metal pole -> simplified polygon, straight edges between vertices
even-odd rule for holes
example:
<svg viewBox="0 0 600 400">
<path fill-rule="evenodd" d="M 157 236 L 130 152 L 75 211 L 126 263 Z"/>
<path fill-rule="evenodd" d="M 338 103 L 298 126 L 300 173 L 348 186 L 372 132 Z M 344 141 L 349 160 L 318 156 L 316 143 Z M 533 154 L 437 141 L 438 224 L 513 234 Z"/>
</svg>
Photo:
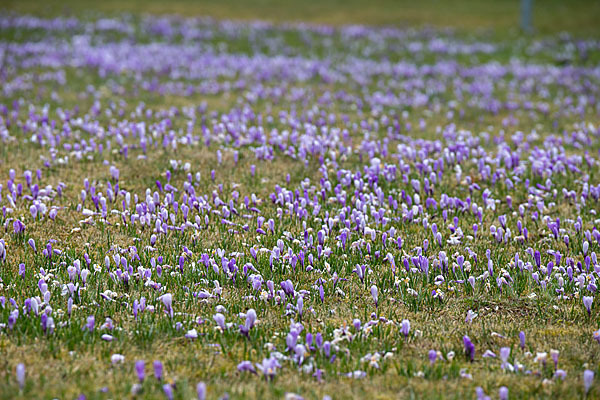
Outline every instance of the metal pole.
<svg viewBox="0 0 600 400">
<path fill-rule="evenodd" d="M 521 0 L 521 29 L 527 33 L 531 33 L 533 29 L 532 22 L 532 18 L 533 0 Z"/>
</svg>

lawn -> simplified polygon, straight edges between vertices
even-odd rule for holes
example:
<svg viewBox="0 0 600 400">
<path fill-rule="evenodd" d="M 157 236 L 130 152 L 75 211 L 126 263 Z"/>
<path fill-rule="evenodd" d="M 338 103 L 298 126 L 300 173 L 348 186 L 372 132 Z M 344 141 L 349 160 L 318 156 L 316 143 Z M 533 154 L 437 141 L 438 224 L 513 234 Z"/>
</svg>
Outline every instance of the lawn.
<svg viewBox="0 0 600 400">
<path fill-rule="evenodd" d="M 71 0 L 39 2 L 0 3 L 0 381 L 0 398 L 118 399 L 123 398 L 336 398 L 600 398 L 600 300 L 597 295 L 600 242 L 600 43 L 597 26 L 599 2 L 535 2 L 533 35 L 518 32 L 519 1 L 314 1 L 107 1 L 96 4 Z"/>
</svg>

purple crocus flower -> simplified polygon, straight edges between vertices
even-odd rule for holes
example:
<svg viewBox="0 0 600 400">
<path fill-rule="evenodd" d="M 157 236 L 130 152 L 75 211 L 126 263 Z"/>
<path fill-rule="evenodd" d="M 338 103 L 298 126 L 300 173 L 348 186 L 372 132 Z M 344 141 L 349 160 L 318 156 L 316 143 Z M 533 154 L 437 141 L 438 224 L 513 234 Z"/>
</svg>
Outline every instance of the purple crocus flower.
<svg viewBox="0 0 600 400">
<path fill-rule="evenodd" d="M 156 359 L 153 363 L 154 374 L 156 379 L 159 381 L 161 381 L 163 377 L 163 365 L 161 361 L 157 360 Z"/>
<path fill-rule="evenodd" d="M 465 352 L 467 356 L 470 360 L 471 362 L 474 361 L 475 353 L 475 346 L 467 335 L 466 334 L 463 338 L 464 348 L 465 346 Z"/>
<path fill-rule="evenodd" d="M 138 379 L 140 382 L 140 383 L 144 381 L 145 375 L 145 361 L 143 360 L 137 360 L 135 364 L 135 368 Z"/>
<path fill-rule="evenodd" d="M 256 313 L 254 309 L 249 309 L 246 314 L 246 317 L 245 324 L 239 326 L 240 330 L 241 333 L 247 336 L 248 336 L 249 332 L 254 326 L 257 319 L 257 317 Z"/>
<path fill-rule="evenodd" d="M 563 380 L 566 378 L 567 374 L 563 369 L 557 369 L 554 374 L 553 377 L 554 379 L 558 379 Z"/>
<path fill-rule="evenodd" d="M 559 357 L 559 351 L 554 349 L 551 349 L 550 351 L 550 355 L 554 363 L 555 369 L 557 369 Z"/>
<path fill-rule="evenodd" d="M 167 293 L 159 297 L 159 299 L 163 304 L 165 308 L 165 312 L 172 318 L 174 314 L 172 306 L 172 295 L 171 293 Z"/>
<path fill-rule="evenodd" d="M 101 339 L 107 342 L 110 342 L 114 340 L 114 336 L 113 336 L 109 334 L 103 334 L 102 336 L 101 334 Z"/>
<path fill-rule="evenodd" d="M 196 385 L 196 389 L 198 400 L 205 400 L 206 398 L 206 394 L 207 390 L 206 385 L 204 382 L 200 382 Z"/>
<path fill-rule="evenodd" d="M 23 390 L 25 383 L 26 374 L 25 367 L 23 363 L 19 363 L 16 368 L 16 378 L 19 385 L 20 390 Z"/>
<path fill-rule="evenodd" d="M 406 337 L 404 338 L 408 337 L 408 335 L 410 331 L 410 324 L 409 320 L 405 319 L 401 322 L 401 333 Z"/>
<path fill-rule="evenodd" d="M 499 388 L 499 399 L 502 400 L 508 400 L 509 391 L 507 387 L 503 386 Z"/>
<path fill-rule="evenodd" d="M 93 332 L 95 325 L 95 318 L 93 315 L 89 315 L 91 316 L 88 316 L 86 325 L 85 325 L 84 329 L 88 329 L 90 331 L 88 332 Z"/>
<path fill-rule="evenodd" d="M 525 335 L 524 331 L 520 331 L 519 335 L 520 345 L 521 350 L 524 350 L 526 342 Z"/>
<path fill-rule="evenodd" d="M 171 384 L 170 384 L 167 383 L 162 386 L 163 390 L 164 393 L 168 400 L 173 400 L 174 397 L 173 388 Z"/>
<path fill-rule="evenodd" d="M 365 274 L 367 266 L 363 264 L 364 265 L 359 265 L 357 264 L 353 271 L 354 272 L 356 273 L 362 283 L 364 283 Z"/>
<path fill-rule="evenodd" d="M 594 372 L 586 369 L 584 372 L 583 377 L 584 387 L 586 395 L 589 391 L 593 383 L 594 377 Z"/>
<path fill-rule="evenodd" d="M 37 252 L 36 245 L 34 239 L 30 238 L 28 241 L 29 246 L 33 249 L 34 252 Z"/>
<path fill-rule="evenodd" d="M 297 305 L 296 307 L 298 315 L 300 319 L 302 318 L 303 308 L 303 298 L 302 296 L 298 296 Z"/>
<path fill-rule="evenodd" d="M 25 230 L 25 226 L 20 220 L 16 219 L 13 223 L 13 229 L 15 234 L 22 234 Z"/>
<path fill-rule="evenodd" d="M 433 349 L 428 352 L 428 357 L 431 365 L 433 365 L 435 362 L 437 358 L 437 352 Z"/>
<path fill-rule="evenodd" d="M 483 388 L 478 386 L 475 390 L 476 390 L 476 399 L 479 400 L 490 400 L 490 396 L 487 396 L 484 391 Z"/>
<path fill-rule="evenodd" d="M 216 313 L 213 317 L 213 318 L 222 331 L 225 331 L 226 329 L 225 319 L 224 315 L 220 313 Z"/>
<path fill-rule="evenodd" d="M 245 327 L 249 330 L 253 327 L 257 319 L 257 317 L 256 313 L 254 309 L 250 309 L 246 314 L 246 316 Z"/>
<path fill-rule="evenodd" d="M 250 361 L 241 361 L 237 366 L 237 370 L 241 372 L 250 372 L 254 374 L 256 374 L 256 370 L 253 365 Z"/>
<path fill-rule="evenodd" d="M 257 365 L 258 370 L 262 372 L 266 380 L 272 380 L 276 374 L 276 370 L 281 367 L 281 366 L 277 359 L 273 357 L 263 359 L 262 363 L 258 364 Z"/>
<path fill-rule="evenodd" d="M 73 301 L 72 296 L 71 298 L 70 296 L 67 302 L 67 312 L 70 317 L 72 313 Z"/>
<path fill-rule="evenodd" d="M 371 288 L 371 295 L 375 304 L 375 305 L 377 309 L 378 303 L 378 289 L 376 285 L 373 285 Z"/>
<path fill-rule="evenodd" d="M 593 297 L 591 296 L 583 296 L 583 303 L 588 313 L 588 315 L 591 315 L 591 309 L 593 301 Z"/>
</svg>

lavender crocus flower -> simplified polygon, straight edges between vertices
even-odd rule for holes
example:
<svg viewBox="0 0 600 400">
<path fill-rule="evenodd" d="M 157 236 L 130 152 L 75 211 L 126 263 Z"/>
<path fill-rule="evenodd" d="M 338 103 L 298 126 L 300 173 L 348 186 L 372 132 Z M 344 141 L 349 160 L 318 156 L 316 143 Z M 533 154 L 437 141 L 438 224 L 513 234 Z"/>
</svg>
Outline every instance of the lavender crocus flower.
<svg viewBox="0 0 600 400">
<path fill-rule="evenodd" d="M 370 290 L 371 291 L 371 295 L 375 304 L 375 305 L 377 309 L 378 303 L 378 289 L 376 285 L 373 285 Z"/>
<path fill-rule="evenodd" d="M 164 393 L 168 400 L 173 400 L 174 397 L 173 388 L 171 384 L 170 384 L 167 383 L 162 386 L 163 390 Z"/>
<path fill-rule="evenodd" d="M 563 369 L 557 369 L 554 374 L 553 377 L 554 379 L 558 379 L 563 380 L 566 378 L 567 374 Z"/>
<path fill-rule="evenodd" d="M 522 351 L 523 349 L 524 351 L 526 342 L 525 333 L 523 331 L 520 331 L 519 335 L 520 347 Z"/>
<path fill-rule="evenodd" d="M 401 321 L 401 333 L 406 337 L 404 338 L 408 337 L 408 335 L 410 331 L 410 324 L 409 320 L 405 319 Z"/>
<path fill-rule="evenodd" d="M 490 396 L 487 396 L 484 391 L 483 388 L 478 386 L 475 390 L 476 390 L 476 399 L 479 400 L 490 400 Z"/>
<path fill-rule="evenodd" d="M 19 385 L 20 390 L 23 390 L 25 384 L 25 380 L 26 376 L 25 366 L 23 363 L 19 363 L 16 368 L 16 378 Z"/>
<path fill-rule="evenodd" d="M 593 297 L 591 296 L 583 296 L 583 303 L 588 313 L 588 315 L 591 315 L 591 309 L 593 301 Z"/>
<path fill-rule="evenodd" d="M 276 370 L 281 367 L 281 366 L 277 359 L 273 357 L 263 359 L 262 363 L 258 364 L 257 363 L 257 367 L 263 374 L 266 380 L 272 380 L 276 374 Z"/>
<path fill-rule="evenodd" d="M 93 332 L 95 325 L 95 318 L 93 315 L 89 315 L 91 316 L 88 316 L 86 325 L 85 325 L 84 329 L 88 329 L 89 332 Z"/>
<path fill-rule="evenodd" d="M 256 374 L 256 370 L 253 365 L 250 361 L 241 361 L 237 366 L 237 370 L 241 372 L 250 372 L 254 374 Z"/>
<path fill-rule="evenodd" d="M 161 381 L 163 377 L 163 365 L 161 361 L 157 360 L 156 359 L 153 363 L 154 374 L 156 379 L 159 381 Z"/>
<path fill-rule="evenodd" d="M 159 299 L 163 304 L 165 308 L 165 312 L 172 318 L 174 314 L 172 306 L 172 295 L 171 293 L 167 293 L 159 297 Z"/>
<path fill-rule="evenodd" d="M 303 298 L 302 296 L 298 296 L 297 305 L 296 307 L 298 315 L 300 319 L 302 318 L 303 308 Z"/>
<path fill-rule="evenodd" d="M 467 312 L 466 319 L 465 317 L 465 322 L 469 324 L 472 323 L 473 319 L 477 317 L 478 315 L 478 313 L 476 313 L 472 310 L 470 308 Z"/>
<path fill-rule="evenodd" d="M 559 351 L 554 349 L 551 349 L 550 351 L 550 355 L 554 363 L 554 366 L 556 370 L 557 368 L 559 357 Z"/>
<path fill-rule="evenodd" d="M 586 396 L 589 391 L 593 383 L 594 377 L 594 372 L 586 369 L 584 372 L 583 376 L 584 388 L 586 394 Z"/>
<path fill-rule="evenodd" d="M 508 363 L 508 359 L 510 355 L 511 349 L 508 347 L 502 347 L 500 350 L 500 358 L 502 362 L 501 368 L 504 369 L 509 365 Z"/>
<path fill-rule="evenodd" d="M 464 348 L 465 346 L 465 352 L 467 356 L 470 360 L 471 362 L 474 361 L 475 353 L 475 347 L 469 337 L 465 335 L 463 338 Z"/>
<path fill-rule="evenodd" d="M 499 399 L 502 400 L 508 400 L 509 391 L 507 387 L 503 386 L 499 388 Z"/>
<path fill-rule="evenodd" d="M 252 328 L 253 328 L 257 319 L 257 317 L 256 313 L 254 309 L 249 309 L 246 314 L 246 317 L 245 324 L 239 326 L 240 330 L 241 333 L 247 336 Z"/>
<path fill-rule="evenodd" d="M 145 377 L 145 361 L 143 360 L 137 360 L 135 364 L 135 368 L 138 379 L 140 382 L 140 383 L 144 381 Z"/>
<path fill-rule="evenodd" d="M 222 331 L 224 331 L 226 330 L 226 326 L 225 319 L 224 315 L 220 313 L 216 313 L 213 317 L 213 318 Z"/>
<path fill-rule="evenodd" d="M 198 400 L 205 400 L 206 398 L 206 394 L 207 390 L 206 385 L 204 382 L 200 382 L 196 385 L 196 389 L 197 395 Z"/>
<path fill-rule="evenodd" d="M 433 365 L 435 362 L 437 358 L 437 352 L 433 349 L 428 352 L 428 357 L 431 365 Z"/>
</svg>

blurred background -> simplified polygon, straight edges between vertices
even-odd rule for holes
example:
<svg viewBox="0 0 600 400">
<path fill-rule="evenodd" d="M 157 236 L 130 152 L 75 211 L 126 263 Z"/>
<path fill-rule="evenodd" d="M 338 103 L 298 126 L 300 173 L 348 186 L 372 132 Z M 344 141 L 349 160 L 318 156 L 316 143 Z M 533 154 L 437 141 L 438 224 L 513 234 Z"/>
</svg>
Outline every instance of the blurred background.
<svg viewBox="0 0 600 400">
<path fill-rule="evenodd" d="M 461 31 L 491 30 L 497 33 L 519 33 L 523 26 L 523 7 L 522 0 L 313 0 L 99 0 L 1 0 L 0 10 L 48 16 L 67 15 L 83 16 L 87 13 L 101 12 L 105 14 L 120 14 L 124 12 L 158 14 L 178 14 L 188 16 L 209 16 L 221 19 L 257 19 L 275 22 L 305 22 L 337 25 L 346 24 L 368 24 L 377 25 L 449 27 Z M 525 27 L 532 26 L 534 34 L 549 34 L 566 31 L 574 35 L 588 36 L 600 36 L 600 0 L 532 0 L 531 18 L 525 20 Z"/>
</svg>

